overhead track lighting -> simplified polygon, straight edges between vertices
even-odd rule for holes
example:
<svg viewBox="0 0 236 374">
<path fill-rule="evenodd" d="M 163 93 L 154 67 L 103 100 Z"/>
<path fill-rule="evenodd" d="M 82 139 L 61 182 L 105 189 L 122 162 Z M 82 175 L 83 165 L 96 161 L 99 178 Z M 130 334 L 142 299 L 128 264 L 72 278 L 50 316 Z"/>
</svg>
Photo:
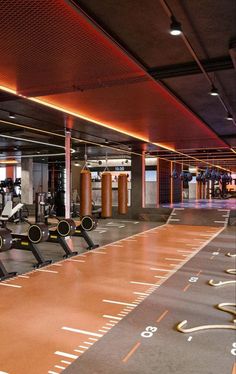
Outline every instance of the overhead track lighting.
<svg viewBox="0 0 236 374">
<path fill-rule="evenodd" d="M 226 120 L 231 121 L 233 121 L 234 120 L 232 114 L 229 112 L 227 112 Z"/>
<path fill-rule="evenodd" d="M 209 93 L 211 96 L 219 96 L 219 93 L 217 89 L 213 84 Z"/>
<path fill-rule="evenodd" d="M 9 118 L 14 119 L 16 118 L 16 116 L 13 112 L 9 112 Z"/>
<path fill-rule="evenodd" d="M 182 32 L 182 28 L 181 23 L 177 21 L 175 17 L 172 15 L 171 17 L 170 32 L 171 35 L 176 36 L 180 35 Z"/>
</svg>

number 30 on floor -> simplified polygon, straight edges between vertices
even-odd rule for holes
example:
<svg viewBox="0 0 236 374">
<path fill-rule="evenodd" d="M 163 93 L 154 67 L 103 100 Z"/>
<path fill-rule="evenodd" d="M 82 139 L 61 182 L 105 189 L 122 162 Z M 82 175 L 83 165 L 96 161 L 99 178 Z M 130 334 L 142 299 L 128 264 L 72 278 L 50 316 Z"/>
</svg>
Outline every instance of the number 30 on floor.
<svg viewBox="0 0 236 374">
<path fill-rule="evenodd" d="M 151 338 L 156 331 L 158 330 L 157 327 L 149 326 L 147 326 L 145 330 L 141 333 L 141 336 L 144 338 Z"/>
</svg>

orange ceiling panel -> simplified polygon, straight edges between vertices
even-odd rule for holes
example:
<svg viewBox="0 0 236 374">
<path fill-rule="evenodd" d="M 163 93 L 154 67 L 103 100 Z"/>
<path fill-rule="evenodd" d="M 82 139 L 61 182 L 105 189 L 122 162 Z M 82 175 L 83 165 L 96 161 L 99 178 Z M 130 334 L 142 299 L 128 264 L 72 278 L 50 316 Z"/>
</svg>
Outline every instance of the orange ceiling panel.
<svg viewBox="0 0 236 374">
<path fill-rule="evenodd" d="M 59 0 L 0 0 L 0 52 L 0 85 L 8 87 L 27 97 L 36 97 L 43 102 L 55 105 L 66 111 L 71 111 L 78 115 L 128 134 L 142 139 L 176 148 L 220 147 L 226 145 L 208 127 L 158 83 L 153 81 L 144 70 L 81 13 L 69 5 L 69 1 Z"/>
<path fill-rule="evenodd" d="M 58 95 L 54 95 L 38 98 L 54 105 L 67 108 L 69 111 L 77 113 L 90 119 L 95 121 L 99 121 L 117 130 L 131 134 L 139 138 L 146 139 L 153 143 L 157 143 L 177 149 L 186 148 L 199 148 L 203 145 L 207 148 L 225 145 L 222 141 L 206 126 L 194 115 L 190 112 L 163 88 L 151 79 L 147 81 L 134 84 L 116 86 L 81 92 L 76 92 Z"/>
</svg>

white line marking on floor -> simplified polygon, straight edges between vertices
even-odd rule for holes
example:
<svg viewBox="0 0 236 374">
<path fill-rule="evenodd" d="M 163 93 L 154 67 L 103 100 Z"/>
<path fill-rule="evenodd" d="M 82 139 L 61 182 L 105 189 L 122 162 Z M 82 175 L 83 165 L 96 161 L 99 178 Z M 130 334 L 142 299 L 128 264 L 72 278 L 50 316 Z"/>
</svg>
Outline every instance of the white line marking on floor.
<svg viewBox="0 0 236 374">
<path fill-rule="evenodd" d="M 93 345 L 94 343 L 89 342 L 85 341 L 84 340 L 84 344 Z"/>
<path fill-rule="evenodd" d="M 113 247 L 125 247 L 122 245 L 115 244 L 113 245 L 111 246 Z"/>
<path fill-rule="evenodd" d="M 48 374 L 60 374 L 58 372 L 52 371 L 48 371 Z M 1 373 L 1 372 L 0 371 L 0 373 Z"/>
<path fill-rule="evenodd" d="M 79 347 L 87 350 L 88 349 L 90 348 L 85 346 L 80 345 Z"/>
<path fill-rule="evenodd" d="M 67 259 L 67 262 L 87 262 L 84 260 L 70 259 L 69 259 Z"/>
<path fill-rule="evenodd" d="M 98 233 L 100 234 L 102 234 L 108 231 L 105 230 L 103 230 Z"/>
<path fill-rule="evenodd" d="M 93 341 L 98 341 L 98 339 L 89 337 L 88 339 L 92 340 Z"/>
<path fill-rule="evenodd" d="M 147 285 L 154 286 L 157 284 L 143 282 L 135 281 L 130 281 L 131 284 L 136 284 Z"/>
<path fill-rule="evenodd" d="M 102 254 L 106 255 L 108 253 L 104 252 L 99 251 L 101 252 L 97 251 L 91 251 L 88 253 L 95 254 Z"/>
<path fill-rule="evenodd" d="M 188 339 L 188 341 L 191 341 L 192 340 L 192 336 L 191 335 Z"/>
<path fill-rule="evenodd" d="M 112 327 L 116 325 L 115 324 L 109 323 L 107 323 L 107 325 L 112 326 Z"/>
<path fill-rule="evenodd" d="M 150 268 L 150 270 L 157 271 L 161 271 L 168 272 L 173 270 L 171 269 L 166 269 L 154 268 Z"/>
<path fill-rule="evenodd" d="M 153 277 L 157 278 L 166 279 L 168 277 L 166 276 L 160 276 L 156 275 Z"/>
<path fill-rule="evenodd" d="M 6 372 L 0 371 L 0 374 L 9 374 Z"/>
<path fill-rule="evenodd" d="M 143 292 L 138 292 L 134 291 L 133 294 L 139 295 L 148 296 L 148 294 Z"/>
<path fill-rule="evenodd" d="M 104 318 L 114 319 L 121 320 L 121 318 L 115 316 L 109 315 L 103 315 Z"/>
<path fill-rule="evenodd" d="M 92 332 L 78 329 L 67 327 L 63 326 L 65 327 L 62 327 L 62 331 L 63 330 L 69 331 L 82 334 L 89 335 L 93 336 L 100 337 L 103 335 Z"/>
<path fill-rule="evenodd" d="M 61 360 L 62 363 L 70 365 L 72 363 L 70 362 L 65 360 Z"/>
<path fill-rule="evenodd" d="M 165 258 L 165 260 L 172 261 L 183 261 L 183 259 L 169 258 Z"/>
<path fill-rule="evenodd" d="M 56 368 L 64 370 L 65 368 L 65 367 L 57 365 L 55 365 L 55 369 Z"/>
<path fill-rule="evenodd" d="M 36 271 L 50 273 L 58 274 L 58 271 L 49 270 L 45 269 L 36 269 Z"/>
<path fill-rule="evenodd" d="M 223 221 L 213 221 L 216 223 L 224 223 L 224 224 L 228 222 L 227 220 Z"/>
<path fill-rule="evenodd" d="M 120 226 L 117 227 L 119 228 L 124 228 L 126 226 L 122 225 Z"/>
<path fill-rule="evenodd" d="M 54 352 L 54 354 L 62 356 L 73 359 L 77 359 L 78 357 L 78 356 L 64 352 L 59 351 L 55 351 L 57 352 Z"/>
<path fill-rule="evenodd" d="M 100 329 L 98 331 L 105 333 L 107 332 L 107 331 Z"/>
<path fill-rule="evenodd" d="M 226 209 L 217 209 L 218 211 L 225 212 L 230 212 L 230 210 Z"/>
<path fill-rule="evenodd" d="M 106 330 L 110 330 L 111 328 L 112 327 L 103 326 L 102 329 Z"/>
<path fill-rule="evenodd" d="M 6 283 L 0 282 L 0 286 L 5 286 L 17 288 L 22 288 L 22 286 L 12 284 L 8 284 Z"/>
<path fill-rule="evenodd" d="M 27 278 L 28 280 L 29 276 L 22 275 L 18 275 L 19 278 Z M 1 371 L 0 373 L 1 374 Z"/>
<path fill-rule="evenodd" d="M 74 349 L 75 352 L 80 353 L 84 353 L 84 351 L 80 350 Z"/>
<path fill-rule="evenodd" d="M 61 267 L 63 265 L 58 263 L 54 263 L 50 265 L 53 266 L 57 266 Z"/>
<path fill-rule="evenodd" d="M 191 253 L 189 254 L 193 253 L 193 251 L 181 250 L 177 250 L 177 252 L 184 253 Z"/>
<path fill-rule="evenodd" d="M 171 218 L 170 217 L 169 222 L 172 221 L 180 221 L 180 219 L 175 219 Z"/>
<path fill-rule="evenodd" d="M 132 307 L 136 306 L 135 304 L 131 303 L 124 302 L 111 300 L 103 299 L 102 301 L 106 303 L 116 304 L 123 305 L 132 306 Z"/>
</svg>

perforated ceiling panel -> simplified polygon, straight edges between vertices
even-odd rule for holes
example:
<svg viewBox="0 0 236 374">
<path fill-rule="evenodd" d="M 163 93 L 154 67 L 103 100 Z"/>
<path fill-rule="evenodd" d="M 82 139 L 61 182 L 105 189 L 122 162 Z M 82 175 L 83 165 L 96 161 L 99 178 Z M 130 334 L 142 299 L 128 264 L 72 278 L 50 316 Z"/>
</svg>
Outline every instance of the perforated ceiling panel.
<svg viewBox="0 0 236 374">
<path fill-rule="evenodd" d="M 144 74 L 134 63 L 110 43 L 85 20 L 83 16 L 62 0 L 0 0 L 0 13 L 1 17 L 0 28 L 1 39 L 0 44 L 1 57 L 0 68 L 0 80 L 15 89 L 20 93 L 29 96 L 41 95 L 58 92 L 72 91 L 74 89 L 92 88 L 108 84 L 138 79 Z"/>
<path fill-rule="evenodd" d="M 23 95 L 40 97 L 41 101 L 48 102 L 58 106 L 62 109 L 71 110 L 77 114 L 104 123 L 112 128 L 143 139 L 178 148 L 187 148 L 204 146 L 209 147 L 225 146 L 225 144 L 194 115 L 161 86 L 155 82 L 124 52 L 90 22 L 80 11 L 75 9 L 63 0 L 0 0 L 0 52 L 0 85 L 12 88 Z"/>
</svg>

